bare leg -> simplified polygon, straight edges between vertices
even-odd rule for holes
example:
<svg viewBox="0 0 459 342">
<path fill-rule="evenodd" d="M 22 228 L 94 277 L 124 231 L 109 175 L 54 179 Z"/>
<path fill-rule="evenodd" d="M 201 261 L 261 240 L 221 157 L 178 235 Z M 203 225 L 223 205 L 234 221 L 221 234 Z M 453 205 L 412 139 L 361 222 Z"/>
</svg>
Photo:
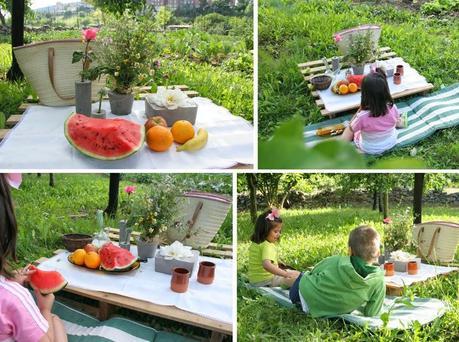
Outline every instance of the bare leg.
<svg viewBox="0 0 459 342">
<path fill-rule="evenodd" d="M 345 128 L 345 129 L 340 137 L 341 140 L 348 141 L 353 141 L 354 135 L 354 133 L 349 126 Z"/>
<path fill-rule="evenodd" d="M 53 315 L 54 336 L 54 340 L 58 342 L 66 342 L 68 341 L 67 336 L 64 325 L 63 324 L 61 320 L 57 315 Z"/>
</svg>

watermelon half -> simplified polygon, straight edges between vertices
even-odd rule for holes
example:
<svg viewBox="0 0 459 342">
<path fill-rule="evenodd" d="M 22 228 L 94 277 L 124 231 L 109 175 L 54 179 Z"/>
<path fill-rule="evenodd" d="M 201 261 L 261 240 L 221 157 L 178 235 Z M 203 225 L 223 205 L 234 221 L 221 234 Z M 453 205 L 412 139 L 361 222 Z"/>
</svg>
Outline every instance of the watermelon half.
<svg viewBox="0 0 459 342">
<path fill-rule="evenodd" d="M 64 278 L 59 272 L 55 271 L 47 271 L 41 270 L 36 267 L 32 265 L 28 269 L 36 272 L 30 275 L 29 281 L 31 286 L 42 294 L 44 295 L 60 291 L 62 289 L 67 285 L 67 282 Z"/>
<path fill-rule="evenodd" d="M 105 119 L 91 118 L 81 114 L 76 113 L 72 113 L 67 119 L 64 125 L 65 135 L 70 144 L 85 155 L 98 159 L 105 160 L 116 160 L 126 158 L 139 150 L 143 146 L 145 132 L 143 126 L 131 121 L 119 118 L 113 119 Z"/>
<path fill-rule="evenodd" d="M 107 271 L 123 271 L 132 267 L 135 262 L 139 259 L 136 257 L 126 249 L 123 249 L 109 242 L 103 245 L 99 250 L 99 254 L 101 261 L 101 268 Z"/>
</svg>

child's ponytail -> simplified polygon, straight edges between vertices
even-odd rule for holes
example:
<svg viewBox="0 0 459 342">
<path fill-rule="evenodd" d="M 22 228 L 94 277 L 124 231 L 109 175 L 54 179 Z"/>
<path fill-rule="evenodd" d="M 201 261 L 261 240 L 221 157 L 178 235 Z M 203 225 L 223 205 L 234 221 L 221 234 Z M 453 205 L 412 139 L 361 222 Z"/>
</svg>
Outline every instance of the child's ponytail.
<svg viewBox="0 0 459 342">
<path fill-rule="evenodd" d="M 258 217 L 255 224 L 255 228 L 254 232 L 251 237 L 251 241 L 257 243 L 257 244 L 261 243 L 265 241 L 271 229 L 273 229 L 277 224 L 282 223 L 282 219 L 280 217 L 278 209 L 273 208 L 264 212 L 260 215 Z"/>
</svg>

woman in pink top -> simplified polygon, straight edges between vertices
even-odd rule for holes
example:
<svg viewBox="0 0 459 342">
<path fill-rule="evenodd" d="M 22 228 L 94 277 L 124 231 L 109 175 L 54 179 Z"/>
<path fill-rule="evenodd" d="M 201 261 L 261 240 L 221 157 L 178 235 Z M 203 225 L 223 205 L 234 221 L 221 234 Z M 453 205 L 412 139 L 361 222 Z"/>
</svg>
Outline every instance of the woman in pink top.
<svg viewBox="0 0 459 342">
<path fill-rule="evenodd" d="M 342 139 L 349 141 L 353 141 L 359 150 L 364 153 L 371 154 L 380 154 L 392 148 L 396 144 L 397 138 L 396 128 L 400 121 L 400 116 L 391 96 L 386 78 L 385 72 L 377 67 L 376 71 L 369 74 L 364 77 L 361 87 L 361 104 L 360 108 L 351 120 L 350 124 L 343 133 Z"/>
<path fill-rule="evenodd" d="M 6 174 L 0 174 L 0 341 L 33 342 L 67 341 L 65 330 L 61 320 L 56 315 L 50 314 L 54 301 L 54 294 L 42 295 L 36 290 L 35 293 L 37 304 L 28 290 L 22 286 L 32 271 L 13 272 L 9 266 L 9 259 L 16 260 L 17 227 Z"/>
</svg>

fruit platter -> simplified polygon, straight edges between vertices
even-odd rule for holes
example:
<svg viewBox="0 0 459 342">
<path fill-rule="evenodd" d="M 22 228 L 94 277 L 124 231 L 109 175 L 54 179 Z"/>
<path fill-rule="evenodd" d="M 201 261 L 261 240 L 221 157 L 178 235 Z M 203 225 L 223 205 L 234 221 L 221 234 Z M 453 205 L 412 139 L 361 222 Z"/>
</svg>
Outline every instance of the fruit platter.
<svg viewBox="0 0 459 342">
<path fill-rule="evenodd" d="M 347 75 L 345 79 L 338 80 L 338 81 L 334 83 L 331 87 L 331 91 L 336 94 L 339 95 L 347 95 L 355 93 L 359 91 L 364 77 L 364 75 Z"/>
<path fill-rule="evenodd" d="M 109 242 L 98 248 L 92 244 L 88 244 L 83 248 L 78 249 L 68 255 L 68 261 L 74 265 L 87 268 L 87 269 L 98 270 L 117 273 L 128 272 L 140 268 L 140 262 L 136 256 L 135 256 L 127 250 L 120 247 Z"/>
</svg>

